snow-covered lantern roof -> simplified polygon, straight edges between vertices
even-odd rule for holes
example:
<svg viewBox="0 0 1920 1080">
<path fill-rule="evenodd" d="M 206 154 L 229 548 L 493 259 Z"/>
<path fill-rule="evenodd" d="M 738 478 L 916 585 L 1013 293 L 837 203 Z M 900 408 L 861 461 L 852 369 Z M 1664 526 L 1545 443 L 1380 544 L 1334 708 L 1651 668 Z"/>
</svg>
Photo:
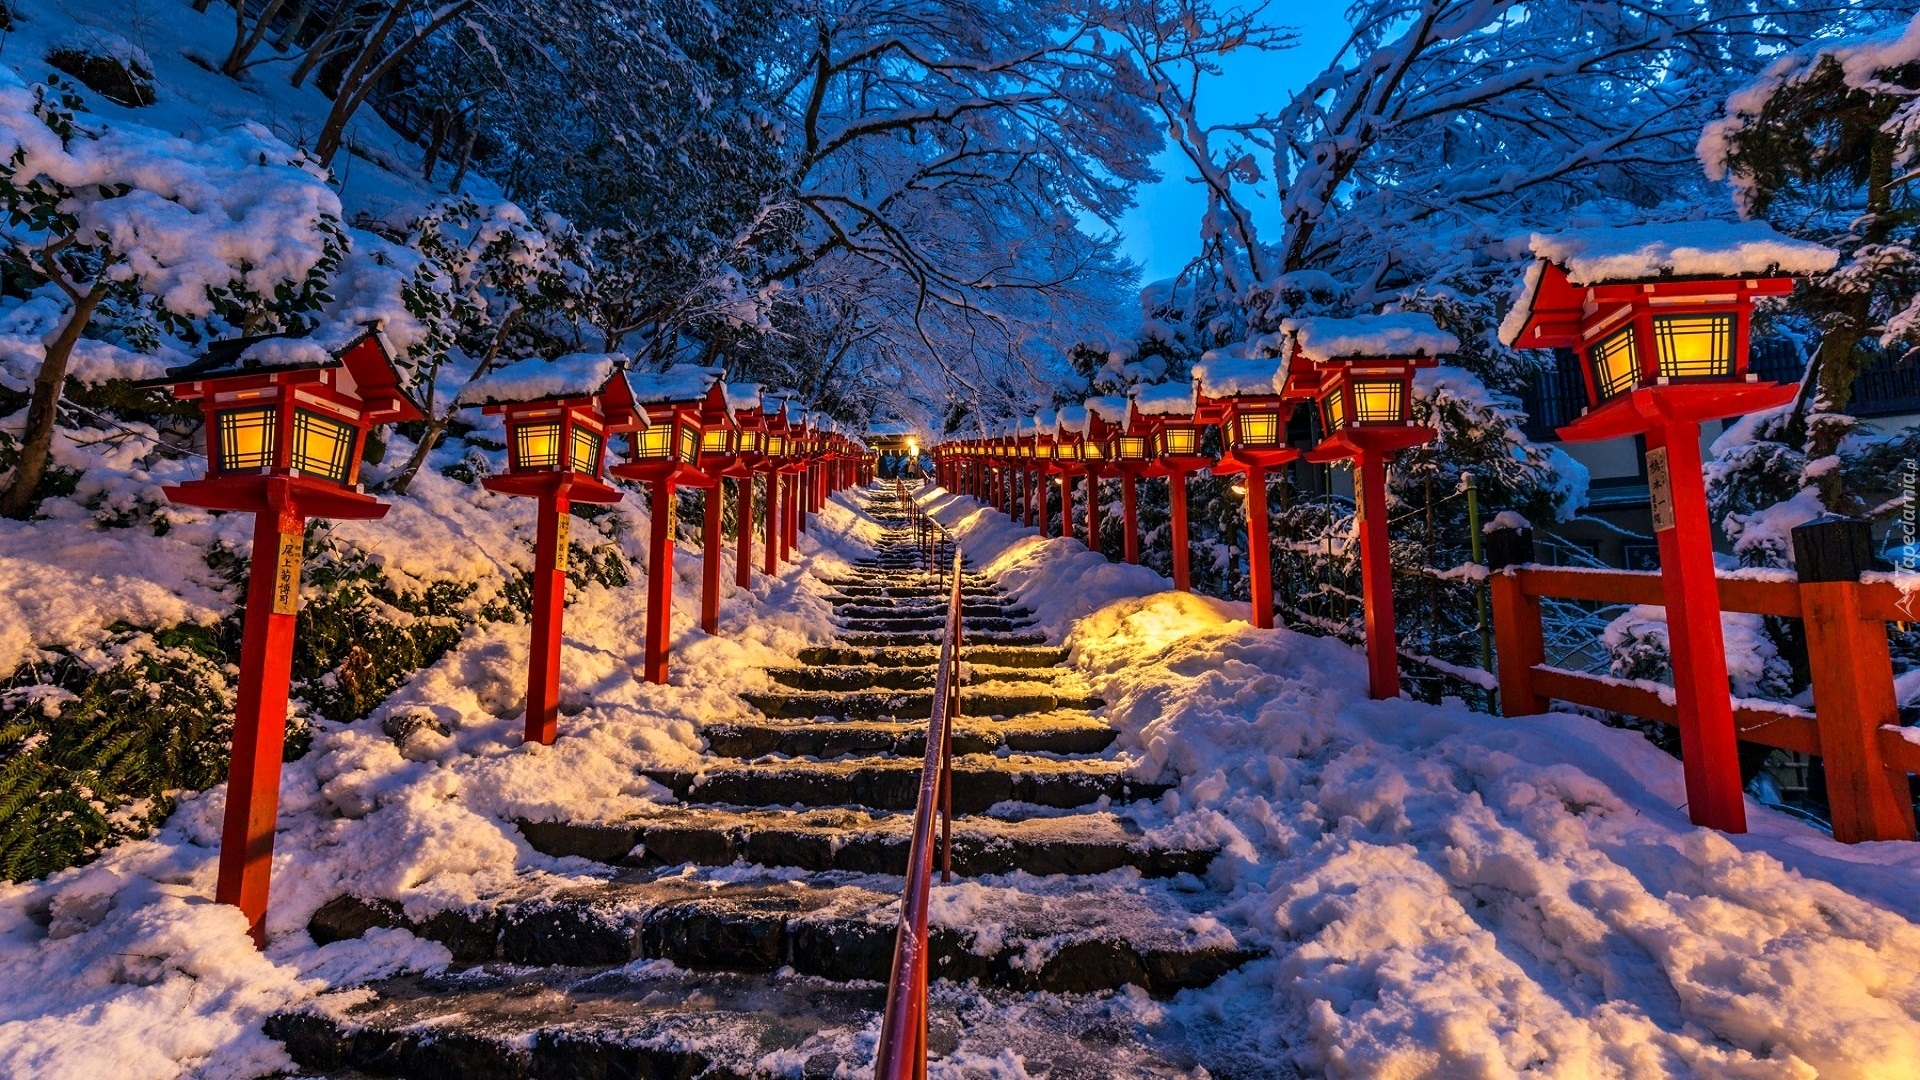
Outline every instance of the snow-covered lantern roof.
<svg viewBox="0 0 1920 1080">
<path fill-rule="evenodd" d="M 1194 384 L 1189 381 L 1170 381 L 1161 383 L 1135 385 L 1132 395 L 1135 411 L 1142 419 L 1149 439 L 1151 456 L 1163 466 L 1183 472 L 1205 467 L 1212 462 L 1202 452 L 1201 425 L 1197 420 L 1198 402 Z"/>
<path fill-rule="evenodd" d="M 1762 222 L 1707 221 L 1641 225 L 1529 235 L 1525 248 L 1535 259 L 1520 284 L 1513 307 L 1499 328 L 1502 342 L 1517 348 L 1572 348 L 1579 355 L 1592 412 L 1565 429 L 1568 438 L 1605 438 L 1644 430 L 1638 408 L 1599 409 L 1638 391 L 1664 386 L 1668 410 L 1678 408 L 1695 420 L 1731 416 L 1783 402 L 1795 389 L 1760 383 L 1748 370 L 1751 318 L 1756 300 L 1790 294 L 1796 278 L 1833 268 L 1838 253 L 1820 244 L 1784 237 Z"/>
<path fill-rule="evenodd" d="M 1439 327 L 1431 316 L 1417 311 L 1334 318 L 1319 317 L 1290 320 L 1283 325 L 1292 342 L 1291 367 L 1312 368 L 1318 375 L 1317 395 L 1330 450 L 1348 445 L 1354 431 L 1370 429 L 1411 429 L 1412 379 L 1417 368 L 1435 366 L 1439 356 L 1459 350 L 1457 337 Z M 1414 445 L 1431 437 L 1431 431 L 1421 429 L 1409 436 L 1368 436 L 1373 444 L 1383 439 Z"/>
<path fill-rule="evenodd" d="M 1056 459 L 1062 461 L 1084 462 L 1089 461 L 1098 462 L 1103 456 L 1101 447 L 1088 438 L 1091 425 L 1091 417 L 1084 405 L 1062 405 L 1055 414 Z"/>
<path fill-rule="evenodd" d="M 609 470 L 618 476 L 650 481 L 672 480 L 696 484 L 708 483 L 707 477 L 694 468 L 702 447 L 702 432 L 707 422 L 725 423 L 730 414 L 727 407 L 723 372 L 716 368 L 679 364 L 657 373 L 628 373 L 628 379 L 637 408 L 644 414 L 648 425 L 633 432 L 628 460 Z"/>
<path fill-rule="evenodd" d="M 1145 435 L 1132 432 L 1136 421 L 1132 399 L 1119 395 L 1091 397 L 1085 403 L 1089 418 L 1088 436 L 1090 443 L 1100 444 L 1102 458 L 1117 463 L 1146 462 L 1148 452 L 1148 441 Z"/>
<path fill-rule="evenodd" d="M 790 406 L 797 396 L 790 391 L 762 394 L 763 433 L 762 450 L 767 459 L 782 459 L 788 455 L 791 424 Z"/>
<path fill-rule="evenodd" d="M 601 481 L 609 436 L 644 424 L 622 370 L 627 358 L 619 355 L 581 353 L 550 360 L 536 357 L 512 362 L 464 386 L 455 404 L 501 416 L 507 430 L 508 474 L 486 479 L 488 489 L 511 494 L 542 495 L 562 480 L 573 500 L 608 503 L 619 501 L 621 494 Z"/>
<path fill-rule="evenodd" d="M 1220 425 L 1225 451 L 1221 464 L 1229 468 L 1240 466 L 1275 467 L 1298 455 L 1287 444 L 1287 429 L 1300 401 L 1311 396 L 1311 387 L 1306 387 L 1286 355 L 1267 357 L 1245 355 L 1244 348 L 1208 354 L 1194 369 L 1200 419 Z M 1311 370 L 1311 365 L 1299 365 L 1302 371 Z"/>
<path fill-rule="evenodd" d="M 212 342 L 198 360 L 172 369 L 149 385 L 168 385 L 177 399 L 201 403 L 208 434 L 209 476 L 168 490 L 173 501 L 214 509 L 259 510 L 269 477 L 294 481 L 310 516 L 346 518 L 381 516 L 386 508 L 355 489 L 366 435 L 374 425 L 421 419 L 423 414 L 401 387 L 393 355 L 383 335 L 369 325 L 329 335 L 323 332 L 273 334 Z"/>
<path fill-rule="evenodd" d="M 725 383 L 727 405 L 733 416 L 735 435 L 734 449 L 736 458 L 751 461 L 759 458 L 763 449 L 762 443 L 765 436 L 766 418 L 762 408 L 763 393 L 760 383 Z"/>
</svg>

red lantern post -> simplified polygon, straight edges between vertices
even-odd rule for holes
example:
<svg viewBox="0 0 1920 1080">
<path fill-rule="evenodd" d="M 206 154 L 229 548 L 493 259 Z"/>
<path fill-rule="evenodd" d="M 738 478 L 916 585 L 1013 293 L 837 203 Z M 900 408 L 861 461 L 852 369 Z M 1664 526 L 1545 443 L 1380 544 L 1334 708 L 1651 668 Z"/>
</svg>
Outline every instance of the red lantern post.
<svg viewBox="0 0 1920 1080">
<path fill-rule="evenodd" d="M 727 393 L 737 433 L 733 469 L 727 473 L 735 479 L 736 555 L 736 585 L 742 589 L 751 588 L 754 525 L 753 502 L 756 470 L 764 460 L 765 418 L 762 410 L 759 384 L 729 384 Z"/>
<path fill-rule="evenodd" d="M 1270 532 L 1266 495 L 1266 475 L 1300 457 L 1300 451 L 1286 444 L 1287 425 L 1299 403 L 1283 396 L 1288 367 L 1282 358 L 1264 359 L 1213 358 L 1203 362 L 1194 369 L 1201 397 L 1199 415 L 1205 421 L 1219 424 L 1226 450 L 1212 472 L 1223 475 L 1245 474 L 1245 509 L 1249 547 L 1249 585 L 1253 626 L 1271 629 L 1274 624 Z"/>
<path fill-rule="evenodd" d="M 780 543 L 784 513 L 782 506 L 782 470 L 788 451 L 788 396 L 763 396 L 764 433 L 762 441 L 764 449 L 763 463 L 766 476 L 765 515 L 763 525 L 763 572 L 768 576 L 776 575 L 781 554 Z"/>
<path fill-rule="evenodd" d="M 723 507 L 725 480 L 739 476 L 743 472 L 737 453 L 739 434 L 734 418 L 735 403 L 728 385 L 722 379 L 717 381 L 700 411 L 698 419 L 701 430 L 698 465 L 705 478 L 703 500 L 702 542 L 703 546 L 701 607 L 699 624 L 703 632 L 715 636 L 718 632 L 718 611 L 723 571 Z"/>
<path fill-rule="evenodd" d="M 1187 477 L 1193 472 L 1212 466 L 1214 460 L 1202 452 L 1201 429 L 1195 418 L 1198 403 L 1191 383 L 1174 382 L 1136 386 L 1133 394 L 1134 408 L 1150 424 L 1150 445 L 1153 461 L 1146 475 L 1166 476 L 1169 485 L 1170 521 L 1173 578 L 1176 589 L 1190 592 L 1191 586 L 1187 494 Z"/>
<path fill-rule="evenodd" d="M 1748 372 L 1750 323 L 1755 300 L 1790 294 L 1795 276 L 1829 269 L 1838 257 L 1825 246 L 1784 238 L 1763 224 L 1694 223 L 1590 230 L 1533 239 L 1534 265 L 1522 301 L 1502 328 L 1503 339 L 1515 347 L 1572 348 L 1580 354 L 1591 408 L 1558 433 L 1570 443 L 1644 435 L 1653 521 L 1659 553 L 1689 812 L 1692 822 L 1730 832 L 1744 832 L 1746 821 L 1700 447 L 1702 423 L 1775 407 L 1791 401 L 1799 388 L 1760 380 Z"/>
<path fill-rule="evenodd" d="M 1090 548 L 1101 552 L 1102 504 L 1099 481 L 1107 476 L 1123 476 L 1116 459 L 1118 438 L 1122 435 L 1130 404 L 1124 396 L 1092 397 L 1086 401 L 1088 424 L 1082 454 L 1088 485 L 1087 528 Z M 1125 518 L 1126 528 L 1130 531 L 1136 523 L 1130 518 Z M 1128 550 L 1138 551 L 1136 542 L 1124 544 Z M 1130 502 L 1123 491 L 1123 512 Z M 1123 477 L 1123 483 L 1130 487 L 1131 481 Z"/>
<path fill-rule="evenodd" d="M 666 684 L 671 629 L 673 536 L 676 522 L 675 490 L 678 485 L 705 487 L 711 478 L 696 467 L 701 440 L 701 414 L 725 407 L 719 370 L 678 364 L 663 373 L 629 375 L 636 403 L 646 413 L 647 426 L 633 433 L 629 460 L 611 468 L 612 474 L 648 483 L 651 508 L 646 636 L 642 677 L 655 684 Z"/>
<path fill-rule="evenodd" d="M 631 430 L 641 422 L 616 356 L 579 354 L 550 361 L 538 358 L 518 361 L 464 387 L 457 400 L 463 406 L 481 405 L 484 413 L 501 415 L 507 432 L 508 472 L 482 480 L 488 491 L 535 498 L 538 502 L 524 740 L 549 745 L 556 739 L 567 559 L 572 503 L 613 504 L 623 495 L 601 479 L 607 440 L 613 432 Z"/>
<path fill-rule="evenodd" d="M 1371 696 L 1376 699 L 1397 698 L 1400 690 L 1386 496 L 1386 468 L 1397 451 L 1428 442 L 1436 433 L 1413 422 L 1411 415 L 1413 370 L 1437 363 L 1436 356 L 1458 350 L 1458 341 L 1423 313 L 1301 319 L 1293 325 L 1293 367 L 1314 369 L 1326 437 L 1304 457 L 1317 463 L 1346 459 L 1352 460 L 1360 527 L 1364 619 Z"/>
<path fill-rule="evenodd" d="M 178 399 L 200 402 L 206 423 L 208 476 L 163 489 L 171 502 L 213 510 L 253 513 L 256 519 L 215 900 L 241 908 L 256 944 L 264 947 L 272 854 L 306 521 L 311 518 L 378 519 L 389 507 L 361 492 L 357 480 L 366 434 L 375 425 L 423 418 L 401 389 L 391 353 L 378 331 L 366 328 L 337 343 L 323 344 L 314 338 L 274 335 L 215 342 L 199 361 L 171 370 L 165 380 Z"/>
</svg>

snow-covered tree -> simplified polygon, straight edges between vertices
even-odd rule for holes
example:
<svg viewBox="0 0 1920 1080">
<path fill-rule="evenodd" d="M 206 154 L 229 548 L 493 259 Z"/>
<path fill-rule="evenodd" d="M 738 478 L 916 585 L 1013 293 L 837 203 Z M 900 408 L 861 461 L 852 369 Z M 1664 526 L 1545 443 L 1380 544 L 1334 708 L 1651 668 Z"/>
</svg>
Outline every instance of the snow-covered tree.
<svg viewBox="0 0 1920 1080">
<path fill-rule="evenodd" d="M 0 68 L 0 197 L 7 214 L 0 255 L 29 280 L 50 283 L 66 300 L 65 316 L 46 341 L 11 482 L 0 500 L 0 512 L 16 517 L 31 513 L 48 459 L 72 350 L 97 313 L 110 301 L 178 333 L 264 332 L 301 324 L 327 299 L 327 283 L 344 250 L 339 203 L 320 168 L 259 126 L 250 124 L 203 139 L 185 139 L 132 124 L 107 123 L 79 111 L 79 99 L 58 85 L 27 85 L 10 69 Z"/>
</svg>

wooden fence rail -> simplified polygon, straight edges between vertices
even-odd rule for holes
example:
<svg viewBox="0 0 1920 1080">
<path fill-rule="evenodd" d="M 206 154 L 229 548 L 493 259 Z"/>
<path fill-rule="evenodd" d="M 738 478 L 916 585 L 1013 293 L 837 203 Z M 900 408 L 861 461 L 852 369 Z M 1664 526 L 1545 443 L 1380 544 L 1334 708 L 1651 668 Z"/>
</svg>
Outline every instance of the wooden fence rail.
<svg viewBox="0 0 1920 1080">
<path fill-rule="evenodd" d="M 1908 773 L 1920 773 L 1920 746 L 1902 736 L 1886 624 L 1912 618 L 1901 608 L 1902 592 L 1890 582 L 1863 581 L 1857 565 L 1842 564 L 1833 575 L 1808 570 L 1821 560 L 1801 554 L 1802 579 L 1719 578 L 1721 610 L 1796 619 L 1804 623 L 1814 710 L 1754 701 L 1735 701 L 1735 728 L 1741 740 L 1824 758 L 1834 836 L 1843 842 L 1915 838 L 1915 823 Z M 1571 569 L 1519 564 L 1500 568 L 1490 579 L 1502 714 L 1510 717 L 1545 713 L 1554 699 L 1669 724 L 1680 724 L 1672 689 L 1656 683 L 1614 679 L 1546 665 L 1541 599 L 1551 597 L 1614 604 L 1663 605 L 1664 599 L 1659 573 Z M 1801 529 L 1817 529 L 1834 523 L 1814 523 Z M 1796 547 L 1806 538 L 1796 529 Z"/>
</svg>

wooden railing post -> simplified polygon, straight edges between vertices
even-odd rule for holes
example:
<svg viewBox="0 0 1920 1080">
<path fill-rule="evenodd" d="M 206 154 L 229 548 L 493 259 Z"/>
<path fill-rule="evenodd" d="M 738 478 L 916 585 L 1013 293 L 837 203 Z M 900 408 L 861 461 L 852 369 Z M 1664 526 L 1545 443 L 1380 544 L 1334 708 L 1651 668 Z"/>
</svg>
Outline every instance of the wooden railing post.
<svg viewBox="0 0 1920 1080">
<path fill-rule="evenodd" d="M 1834 838 L 1844 843 L 1915 838 L 1915 821 L 1905 772 L 1888 769 L 1879 751 L 1878 728 L 1900 722 L 1885 622 L 1862 615 L 1860 574 L 1871 568 L 1870 526 L 1863 520 L 1828 515 L 1792 529 L 1820 748 L 1826 775 Z"/>
<path fill-rule="evenodd" d="M 1534 561 L 1531 529 L 1497 529 L 1488 533 L 1486 548 L 1490 577 L 1490 589 L 1501 716 L 1537 715 L 1549 711 L 1549 700 L 1533 689 L 1532 667 L 1545 661 L 1542 607 L 1539 597 L 1525 594 L 1517 568 Z"/>
</svg>

